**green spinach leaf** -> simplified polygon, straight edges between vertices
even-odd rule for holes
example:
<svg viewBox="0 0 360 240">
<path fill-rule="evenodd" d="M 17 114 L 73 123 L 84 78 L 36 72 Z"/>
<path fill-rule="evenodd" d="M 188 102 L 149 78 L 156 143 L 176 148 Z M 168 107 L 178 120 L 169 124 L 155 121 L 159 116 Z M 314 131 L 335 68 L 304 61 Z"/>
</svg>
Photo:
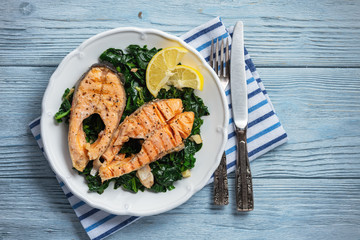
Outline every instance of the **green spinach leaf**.
<svg viewBox="0 0 360 240">
<path fill-rule="evenodd" d="M 86 136 L 86 141 L 90 143 L 90 144 L 95 142 L 97 140 L 98 136 L 98 135 L 105 127 L 104 123 L 101 118 L 99 114 L 93 114 L 88 117 L 89 118 L 84 119 L 83 124 L 83 131 L 85 132 Z"/>
<path fill-rule="evenodd" d="M 59 108 L 59 111 L 55 114 L 54 119 L 59 123 L 64 122 L 62 121 L 68 122 L 69 117 L 71 109 L 71 105 L 74 91 L 74 87 L 70 89 L 68 87 L 64 92 L 64 93 L 62 97 L 62 102 Z"/>
<path fill-rule="evenodd" d="M 101 179 L 99 175 L 93 176 L 90 173 L 90 172 L 93 167 L 93 163 L 91 160 L 87 165 L 83 172 L 78 171 L 79 175 L 83 175 L 85 178 L 88 185 L 89 191 L 93 192 L 97 192 L 98 194 L 102 194 L 107 187 L 109 186 L 110 180 L 106 181 L 102 183 Z"/>
</svg>

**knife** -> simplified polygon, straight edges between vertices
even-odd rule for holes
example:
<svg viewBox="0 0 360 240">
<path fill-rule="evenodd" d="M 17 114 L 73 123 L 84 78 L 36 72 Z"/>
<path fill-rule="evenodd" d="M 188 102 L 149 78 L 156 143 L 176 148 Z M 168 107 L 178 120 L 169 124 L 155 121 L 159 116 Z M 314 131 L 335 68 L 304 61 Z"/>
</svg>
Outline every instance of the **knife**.
<svg viewBox="0 0 360 240">
<path fill-rule="evenodd" d="M 253 210 L 254 204 L 253 197 L 252 180 L 248 155 L 246 134 L 248 122 L 248 99 L 245 69 L 244 49 L 243 24 L 240 20 L 235 25 L 233 32 L 231 53 L 230 74 L 231 96 L 233 117 L 237 142 L 237 156 L 235 174 L 236 206 L 238 211 L 249 211 Z"/>
</svg>

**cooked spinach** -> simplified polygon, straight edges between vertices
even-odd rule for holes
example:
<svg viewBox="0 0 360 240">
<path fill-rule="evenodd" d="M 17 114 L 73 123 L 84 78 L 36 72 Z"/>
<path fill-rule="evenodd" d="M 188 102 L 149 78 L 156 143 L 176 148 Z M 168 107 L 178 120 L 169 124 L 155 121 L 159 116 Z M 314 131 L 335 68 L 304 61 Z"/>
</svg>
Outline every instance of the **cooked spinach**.
<svg viewBox="0 0 360 240">
<path fill-rule="evenodd" d="M 68 87 L 64 92 L 63 96 L 62 97 L 62 102 L 59 108 L 59 111 L 55 114 L 54 119 L 59 123 L 64 122 L 62 121 L 68 122 L 69 117 L 70 113 L 72 100 L 74 91 L 74 88 L 69 89 Z"/>
<path fill-rule="evenodd" d="M 89 191 L 96 192 L 99 194 L 102 194 L 107 187 L 108 187 L 110 182 L 109 180 L 102 183 L 101 179 L 99 175 L 94 176 L 90 174 L 91 170 L 93 167 L 93 161 L 90 161 L 87 165 L 83 172 L 78 171 L 79 175 L 83 175 L 85 178 L 89 188 Z M 74 170 L 76 170 L 75 167 Z"/>
<path fill-rule="evenodd" d="M 142 143 L 145 140 L 141 139 L 136 139 L 130 138 L 129 141 L 124 143 L 119 153 L 123 153 L 126 154 L 125 157 L 129 157 L 131 154 L 135 154 L 139 152 L 140 152 Z"/>
<path fill-rule="evenodd" d="M 136 172 L 132 172 L 130 173 L 119 177 L 114 180 L 115 181 L 114 188 L 116 189 L 120 187 L 121 187 L 126 190 L 136 193 L 140 190 L 140 191 L 144 191 L 145 189 L 145 188 L 141 183 L 137 176 L 136 177 Z"/>
<path fill-rule="evenodd" d="M 175 152 L 171 153 L 156 161 L 150 164 L 151 169 L 154 176 L 154 184 L 151 189 L 152 191 L 157 192 L 166 192 L 166 190 L 170 190 L 174 189 L 174 182 L 183 178 L 182 173 L 184 171 L 193 168 L 196 160 L 194 154 L 201 149 L 202 144 L 196 144 L 195 142 L 188 140 L 184 140 L 185 148 L 179 152 Z"/>
<path fill-rule="evenodd" d="M 103 62 L 110 63 L 119 72 L 123 74 L 125 80 L 124 85 L 127 97 L 127 103 L 121 121 L 145 103 L 155 99 L 148 90 L 146 86 L 145 77 L 147 64 L 151 59 L 160 49 L 153 48 L 149 49 L 145 46 L 141 47 L 137 45 L 129 45 L 125 52 L 119 49 L 110 48 L 103 52 L 99 58 Z M 194 154 L 201 149 L 202 145 L 188 139 L 184 140 L 184 149 L 178 152 L 173 152 L 150 164 L 154 178 L 154 184 L 149 190 L 155 192 L 163 192 L 174 189 L 174 183 L 183 178 L 182 172 L 194 167 L 196 161 Z M 184 111 L 191 111 L 195 113 L 195 117 L 191 135 L 200 133 L 200 127 L 204 121 L 200 118 L 209 115 L 208 109 L 203 102 L 201 98 L 195 95 L 194 90 L 189 88 L 179 89 L 171 86 L 169 90 L 162 89 L 159 93 L 157 98 L 161 99 L 178 98 L 182 99 Z M 117 178 L 106 181 L 102 184 L 99 175 L 93 176 L 89 174 L 92 167 L 92 162 L 90 162 L 83 172 L 78 173 L 84 175 L 88 184 L 89 190 L 101 194 L 108 186 L 110 181 L 114 181 L 114 188 L 116 189 L 120 187 L 131 192 L 145 191 L 145 188 L 137 177 L 135 171 Z M 87 137 L 87 141 L 91 143 L 96 140 L 99 132 L 104 127 L 102 121 L 97 118 L 97 115 L 93 115 L 84 121 L 84 130 Z M 140 151 L 142 140 L 131 139 L 121 148 L 120 153 L 125 153 L 127 157 Z"/>
<path fill-rule="evenodd" d="M 86 141 L 90 143 L 90 144 L 96 141 L 98 137 L 98 135 L 105 127 L 104 123 L 101 118 L 99 114 L 93 114 L 88 117 L 89 118 L 84 119 L 83 124 L 83 131 L 85 132 L 86 136 Z"/>
</svg>

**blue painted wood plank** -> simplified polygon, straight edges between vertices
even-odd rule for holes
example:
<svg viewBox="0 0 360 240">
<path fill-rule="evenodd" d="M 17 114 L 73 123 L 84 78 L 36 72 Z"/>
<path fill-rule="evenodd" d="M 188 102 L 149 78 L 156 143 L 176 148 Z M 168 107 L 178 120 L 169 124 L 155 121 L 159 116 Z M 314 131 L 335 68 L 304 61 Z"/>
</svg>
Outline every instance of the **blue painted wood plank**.
<svg viewBox="0 0 360 240">
<path fill-rule="evenodd" d="M 199 192 L 186 203 L 171 211 L 160 215 L 143 218 L 110 237 L 108 239 L 204 239 L 210 236 L 214 239 L 238 239 L 239 237 L 247 239 L 307 239 L 311 238 L 322 239 L 358 239 L 360 232 L 358 227 L 360 212 L 360 187 L 358 179 L 279 179 L 255 178 L 254 183 L 254 189 L 256 202 L 254 211 L 250 213 L 239 213 L 235 212 L 233 191 L 230 191 L 230 204 L 225 207 L 217 207 L 212 204 L 212 187 L 208 186 Z M 46 180 L 37 178 L 27 179 L 10 179 L 6 180 L 0 178 L 0 197 L 1 201 L 0 230 L 0 238 L 5 240 L 12 239 L 87 239 L 85 234 L 61 189 L 55 179 Z M 234 179 L 232 173 L 229 180 L 230 190 L 234 189 Z"/>
<path fill-rule="evenodd" d="M 143 219 L 114 235 L 109 239 L 143 237 L 137 229 L 145 231 L 150 238 L 186 237 L 203 238 L 208 234 L 220 237 L 222 233 L 230 232 L 230 238 L 244 233 L 250 238 L 283 238 L 287 236 L 294 239 L 315 236 L 325 239 L 331 236 L 345 235 L 350 239 L 355 239 L 359 231 L 355 227 L 359 219 L 359 174 L 360 140 L 359 127 L 360 69 L 300 69 L 258 68 L 277 113 L 289 135 L 291 141 L 251 163 L 254 179 L 260 188 L 255 189 L 256 209 L 253 213 L 238 217 L 230 206 L 220 210 L 211 205 L 211 187 L 206 188 L 192 198 L 190 202 L 168 213 Z M 40 114 L 40 104 L 43 92 L 49 77 L 54 70 L 54 67 L 0 67 L 0 71 L 5 74 L 0 76 L 0 106 L 5 114 L 1 121 L 4 129 L 0 133 L 1 144 L 0 149 L 0 191 L 1 195 L 0 230 L 4 239 L 11 239 L 27 235 L 29 239 L 41 239 L 46 238 L 63 239 L 65 231 L 67 237 L 84 239 L 86 235 L 58 185 L 51 170 L 27 128 L 27 123 Z M 174 225 L 185 230 L 179 231 L 171 231 Z M 30 74 L 33 78 L 24 78 L 24 73 Z M 249 221 L 248 225 L 242 226 L 241 223 Z M 222 224 L 218 226 L 218 219 L 222 219 Z M 25 229 L 20 235 L 18 229 Z M 327 231 L 330 224 L 332 231 Z M 194 226 L 198 230 L 193 233 Z M 311 222 L 316 225 L 308 226 Z M 232 174 L 230 180 L 232 186 Z"/>
<path fill-rule="evenodd" d="M 66 54 L 75 48 L 86 39 L 103 31 L 118 27 L 129 26 L 156 28 L 177 35 L 181 34 L 217 16 L 221 16 L 226 25 L 232 25 L 238 20 L 243 20 L 245 27 L 245 43 L 251 55 L 258 66 L 272 66 L 276 67 L 301 66 L 306 67 L 311 66 L 360 67 L 360 41 L 360 28 L 359 1 L 334 1 L 330 0 L 315 2 L 309 0 L 292 2 L 275 0 L 269 1 L 226 1 L 218 0 L 194 1 L 190 0 L 178 1 L 159 1 L 155 4 L 149 4 L 145 0 L 122 2 L 104 1 L 100 2 L 93 0 L 85 2 L 81 0 L 58 2 L 55 7 L 52 2 L 40 0 L 27 1 L 28 5 L 21 1 L 6 1 L 0 5 L 0 20 L 2 24 L 0 31 L 0 65 L 38 65 L 57 65 Z"/>
<path fill-rule="evenodd" d="M 200 2 L 184 1 L 161 1 L 151 4 L 143 0 L 135 2 L 93 1 L 50 2 L 39 0 L 25 1 L 6 1 L 0 5 L 0 118 L 1 127 L 0 138 L 0 239 L 87 239 L 87 235 L 80 224 L 42 154 L 29 132 L 27 124 L 40 114 L 41 99 L 49 77 L 63 57 L 90 36 L 109 29 L 121 26 L 151 27 L 179 35 L 200 24 L 220 15 L 228 26 L 240 19 L 244 21 L 246 45 L 257 66 L 278 115 L 290 137 L 289 142 L 253 162 L 252 167 L 254 178 L 255 210 L 248 214 L 237 214 L 233 207 L 233 191 L 230 191 L 231 204 L 223 208 L 212 206 L 212 186 L 206 187 L 177 209 L 157 216 L 147 217 L 113 235 L 108 239 L 165 239 L 174 238 L 207 239 L 210 235 L 214 238 L 236 239 L 240 237 L 250 239 L 359 239 L 360 205 L 360 127 L 360 44 L 358 40 L 360 36 L 360 1 L 274 1 L 235 1 L 208 0 Z M 229 183 L 232 190 L 234 179 L 231 173 Z"/>
</svg>

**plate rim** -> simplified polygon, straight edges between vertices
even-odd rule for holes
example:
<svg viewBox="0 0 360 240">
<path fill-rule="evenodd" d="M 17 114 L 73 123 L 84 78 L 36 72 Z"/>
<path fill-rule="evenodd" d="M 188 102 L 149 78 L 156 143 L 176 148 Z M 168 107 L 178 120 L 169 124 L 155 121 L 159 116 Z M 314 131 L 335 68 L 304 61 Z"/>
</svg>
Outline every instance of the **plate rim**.
<svg viewBox="0 0 360 240">
<path fill-rule="evenodd" d="M 188 49 L 199 58 L 202 64 L 210 73 L 215 80 L 216 85 L 221 97 L 223 107 L 224 107 L 225 118 L 224 124 L 218 130 L 222 132 L 222 141 L 220 149 L 221 149 L 216 157 L 217 161 L 212 170 L 210 171 L 202 178 L 200 183 L 196 185 L 194 184 L 192 189 L 188 191 L 182 196 L 176 200 L 160 209 L 149 210 L 145 212 L 141 212 L 130 209 L 121 210 L 111 209 L 97 202 L 91 202 L 84 196 L 76 191 L 73 185 L 66 177 L 61 174 L 51 159 L 51 154 L 47 147 L 46 134 L 43 134 L 45 130 L 45 124 L 40 124 L 41 134 L 43 142 L 44 151 L 47 157 L 46 158 L 49 163 L 51 168 L 59 179 L 63 182 L 72 194 L 92 207 L 94 207 L 116 215 L 148 216 L 162 213 L 175 208 L 186 202 L 192 196 L 204 187 L 211 178 L 212 175 L 219 163 L 227 141 L 229 114 L 225 92 L 222 90 L 219 78 L 214 71 L 197 50 L 178 37 L 154 28 L 124 27 L 116 28 L 101 32 L 87 39 L 63 58 L 50 78 L 42 99 L 42 110 L 41 119 L 49 118 L 46 112 L 46 101 L 58 74 L 60 74 L 67 62 L 76 55 L 81 54 L 81 52 L 87 45 L 100 39 L 103 37 L 124 32 L 133 32 L 141 34 L 155 34 L 167 39 L 178 42 L 181 45 Z"/>
</svg>

